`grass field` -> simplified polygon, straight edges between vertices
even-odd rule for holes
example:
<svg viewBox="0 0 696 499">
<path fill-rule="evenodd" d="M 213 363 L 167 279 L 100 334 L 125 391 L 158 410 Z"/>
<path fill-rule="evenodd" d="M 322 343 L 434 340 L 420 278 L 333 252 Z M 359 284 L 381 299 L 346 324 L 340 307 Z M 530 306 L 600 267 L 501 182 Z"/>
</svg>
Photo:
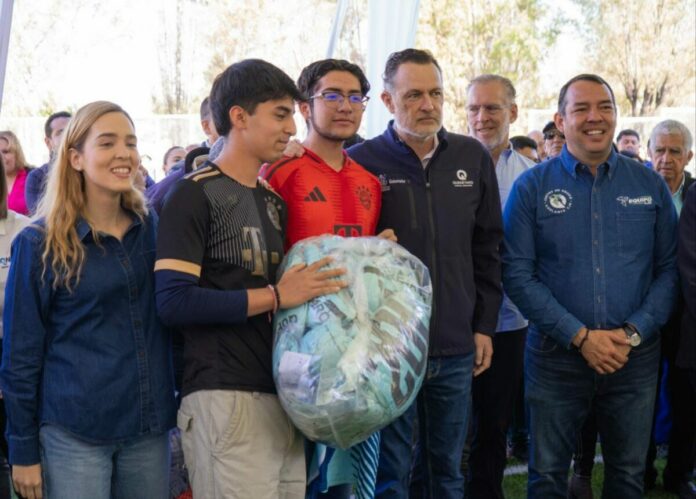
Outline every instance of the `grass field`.
<svg viewBox="0 0 696 499">
<path fill-rule="evenodd" d="M 503 488 L 506 499 L 522 499 L 526 498 L 526 491 L 527 473 L 522 473 L 505 476 L 503 482 Z M 676 495 L 663 490 L 661 482 L 662 471 L 665 465 L 665 459 L 657 459 L 655 465 L 659 472 L 659 476 L 657 486 L 652 490 L 647 493 L 644 497 L 652 499 L 673 499 L 677 497 Z M 593 472 L 593 490 L 595 499 L 600 499 L 603 480 L 603 465 L 600 463 L 596 463 Z"/>
</svg>

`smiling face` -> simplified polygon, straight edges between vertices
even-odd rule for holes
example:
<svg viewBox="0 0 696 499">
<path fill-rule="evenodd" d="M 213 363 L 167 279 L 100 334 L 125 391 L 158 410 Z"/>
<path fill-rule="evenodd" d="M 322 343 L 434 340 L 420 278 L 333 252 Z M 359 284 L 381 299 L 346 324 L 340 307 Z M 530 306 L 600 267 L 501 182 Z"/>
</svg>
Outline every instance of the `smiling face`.
<svg viewBox="0 0 696 499">
<path fill-rule="evenodd" d="M 85 190 L 88 199 L 93 196 L 117 196 L 132 189 L 133 181 L 139 165 L 139 156 L 137 148 L 137 140 L 133 125 L 126 115 L 120 112 L 111 112 L 103 115 L 94 122 L 90 128 L 81 150 L 70 148 L 70 165 L 76 170 L 82 172 L 84 180 Z"/>
<path fill-rule="evenodd" d="M 440 72 L 433 63 L 421 64 L 406 62 L 399 66 L 387 90 L 382 93 L 382 99 L 389 111 L 393 114 L 397 132 L 405 138 L 412 137 L 418 140 L 425 140 L 435 135 L 442 126 L 442 115 L 443 95 L 442 78 Z"/>
<path fill-rule="evenodd" d="M 515 103 L 510 101 L 503 83 L 496 81 L 475 83 L 469 90 L 467 108 L 469 132 L 474 137 L 490 151 L 499 151 L 507 147 L 509 139 L 509 126 L 517 119 L 517 107 Z"/>
<path fill-rule="evenodd" d="M 616 126 L 616 109 L 609 90 L 605 85 L 593 81 L 579 80 L 571 84 L 567 90 L 563 112 L 555 114 L 555 123 L 559 130 L 564 134 L 568 150 L 582 163 L 594 168 L 606 160 L 611 152 L 613 139 Z"/>
<path fill-rule="evenodd" d="M 309 136 L 318 136 L 327 140 L 342 142 L 354 136 L 360 126 L 364 109 L 364 104 L 355 105 L 349 102 L 348 95 L 362 96 L 361 86 L 357 77 L 348 71 L 330 71 L 319 80 L 314 89 L 313 95 L 318 96 L 326 92 L 334 92 L 343 95 L 342 103 L 330 103 L 321 97 L 316 97 L 307 102 L 300 103 L 300 110 L 305 120 L 309 122 Z"/>
</svg>

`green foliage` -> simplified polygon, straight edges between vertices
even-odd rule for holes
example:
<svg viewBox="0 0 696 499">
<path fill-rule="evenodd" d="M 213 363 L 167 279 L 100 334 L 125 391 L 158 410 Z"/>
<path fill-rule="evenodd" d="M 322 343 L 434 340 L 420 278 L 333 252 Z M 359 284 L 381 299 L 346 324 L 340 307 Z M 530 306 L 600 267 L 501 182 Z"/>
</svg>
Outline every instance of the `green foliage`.
<svg viewBox="0 0 696 499">
<path fill-rule="evenodd" d="M 466 116 L 464 108 L 466 100 L 466 86 L 471 79 L 480 74 L 491 73 L 499 74 L 510 78 L 516 86 L 521 100 L 517 103 L 528 106 L 549 105 L 551 96 L 539 95 L 539 68 L 547 48 L 555 43 L 564 22 L 560 19 L 545 19 L 544 4 L 539 0 L 518 0 L 514 2 L 499 0 L 473 0 L 466 2 L 455 0 L 421 0 L 416 46 L 430 49 L 438 60 L 443 69 L 446 92 L 446 121 L 451 129 L 462 132 L 466 130 Z"/>
<path fill-rule="evenodd" d="M 633 116 L 645 116 L 654 114 L 657 109 L 664 105 L 693 105 L 693 94 L 696 70 L 696 2 L 692 0 L 632 0 L 628 2 L 621 0 L 573 0 L 582 10 L 582 28 L 580 32 L 586 41 L 585 50 L 587 65 L 598 73 L 606 77 L 611 84 L 616 86 L 620 106 Z"/>
</svg>

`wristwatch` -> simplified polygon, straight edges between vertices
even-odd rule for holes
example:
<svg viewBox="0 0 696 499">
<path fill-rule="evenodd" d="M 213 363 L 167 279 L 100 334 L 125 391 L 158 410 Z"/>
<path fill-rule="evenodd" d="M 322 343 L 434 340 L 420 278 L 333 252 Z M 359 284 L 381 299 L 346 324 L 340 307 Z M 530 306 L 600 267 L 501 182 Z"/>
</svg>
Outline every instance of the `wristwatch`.
<svg viewBox="0 0 696 499">
<path fill-rule="evenodd" d="M 642 339 L 638 331 L 634 325 L 626 322 L 623 326 L 624 331 L 629 341 L 630 346 L 635 348 L 641 344 Z"/>
</svg>

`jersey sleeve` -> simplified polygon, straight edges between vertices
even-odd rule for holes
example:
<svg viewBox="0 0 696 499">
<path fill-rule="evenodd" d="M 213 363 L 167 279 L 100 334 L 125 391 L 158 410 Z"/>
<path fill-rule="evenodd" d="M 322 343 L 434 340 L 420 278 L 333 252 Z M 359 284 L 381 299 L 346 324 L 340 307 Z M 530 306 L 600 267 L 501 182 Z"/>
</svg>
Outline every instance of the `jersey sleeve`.
<svg viewBox="0 0 696 499">
<path fill-rule="evenodd" d="M 186 273 L 196 277 L 200 277 L 202 263 L 204 258 L 210 217 L 208 202 L 201 186 L 191 179 L 184 179 L 176 183 L 167 199 L 161 213 L 157 238 L 157 258 L 154 270 L 171 270 Z"/>
</svg>

